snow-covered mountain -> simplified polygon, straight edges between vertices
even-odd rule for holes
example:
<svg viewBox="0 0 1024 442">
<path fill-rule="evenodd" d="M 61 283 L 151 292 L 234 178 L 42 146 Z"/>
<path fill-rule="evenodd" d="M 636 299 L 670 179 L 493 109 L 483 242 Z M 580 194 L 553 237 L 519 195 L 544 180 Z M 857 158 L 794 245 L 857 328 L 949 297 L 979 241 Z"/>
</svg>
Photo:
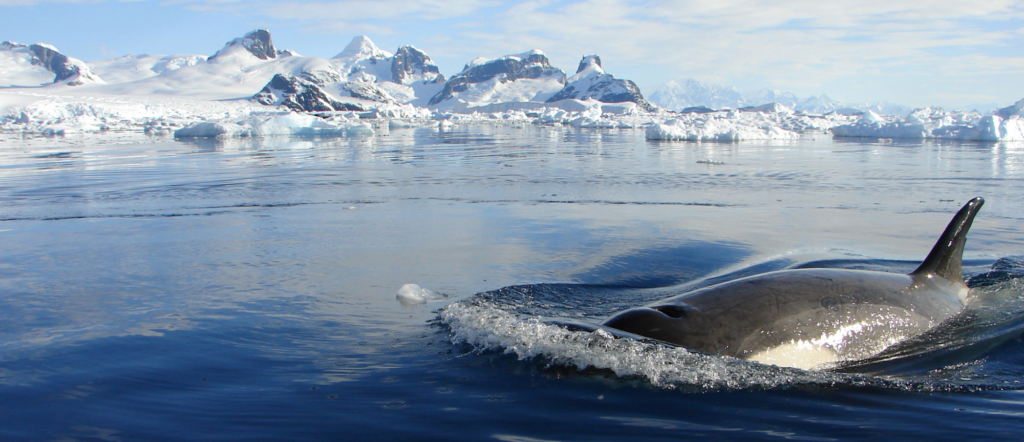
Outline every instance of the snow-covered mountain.
<svg viewBox="0 0 1024 442">
<path fill-rule="evenodd" d="M 348 111 L 363 111 L 364 107 L 356 103 L 345 103 L 333 97 L 316 83 L 292 75 L 282 74 L 277 74 L 272 79 L 262 90 L 253 97 L 253 101 L 270 106 L 281 106 L 299 112 Z"/>
<path fill-rule="evenodd" d="M 268 30 L 259 29 L 229 41 L 211 55 L 131 55 L 86 64 L 42 43 L 27 45 L 9 42 L 0 44 L 0 132 L 47 134 L 138 132 L 187 136 L 257 136 L 279 134 L 330 136 L 362 136 L 380 129 L 381 121 L 365 122 L 365 118 L 395 118 L 384 125 L 391 128 L 431 125 L 440 130 L 462 121 L 497 121 L 605 128 L 647 127 L 647 139 L 688 140 L 795 139 L 804 131 L 830 131 L 837 136 L 1024 141 L 1024 100 L 986 115 L 976 112 L 948 112 L 935 108 L 911 110 L 891 103 L 850 104 L 838 102 L 825 95 L 803 98 L 777 89 L 741 93 L 735 89 L 691 80 L 667 83 L 646 99 L 633 82 L 606 73 L 597 55 L 585 56 L 570 78 L 539 50 L 492 59 L 476 58 L 448 80 L 426 53 L 408 44 L 391 53 L 378 48 L 367 36 L 357 36 L 333 58 L 300 55 L 294 51 L 277 49 Z M 690 109 L 685 113 L 666 113 L 656 103 L 675 110 Z"/>
<path fill-rule="evenodd" d="M 392 59 L 391 64 L 391 70 L 392 76 L 390 81 L 399 84 L 408 84 L 420 81 L 421 82 L 432 83 L 436 84 L 445 82 L 445 77 L 441 74 L 437 65 L 431 60 L 427 54 L 411 45 L 406 45 L 400 47 Z"/>
<path fill-rule="evenodd" d="M 87 64 L 75 58 L 69 57 L 61 53 L 53 46 L 42 43 L 27 45 L 6 41 L 0 44 L 0 86 L 34 86 L 48 83 L 75 86 L 92 83 L 105 83 L 102 79 L 91 70 Z M 49 76 L 49 81 L 44 80 Z"/>
<path fill-rule="evenodd" d="M 574 76 L 570 78 L 563 89 L 546 100 L 548 102 L 552 102 L 570 99 L 582 100 L 591 99 L 606 103 L 614 103 L 631 102 L 648 111 L 656 110 L 652 104 L 645 100 L 636 84 L 630 80 L 618 79 L 604 71 L 599 56 L 595 55 L 583 57 Z"/>
<path fill-rule="evenodd" d="M 597 56 L 585 57 L 568 88 L 565 72 L 553 66 L 542 51 L 537 50 L 490 59 L 478 58 L 468 63 L 463 70 L 447 80 L 438 67 L 425 52 L 411 45 L 400 46 L 394 54 L 380 49 L 367 36 L 357 36 L 333 58 L 303 56 L 291 50 L 278 50 L 268 29 L 258 29 L 227 42 L 212 55 L 186 54 L 164 55 L 130 55 L 88 64 L 66 56 L 46 44 L 24 45 L 7 42 L 0 49 L 0 86 L 36 86 L 53 82 L 89 86 L 74 94 L 118 96 L 162 96 L 206 100 L 226 100 L 249 99 L 259 103 L 296 110 L 319 111 L 330 109 L 369 109 L 383 105 L 410 105 L 438 109 L 466 108 L 497 103 L 530 102 L 542 105 L 556 95 L 555 101 L 566 99 L 591 99 L 606 103 L 637 102 L 642 109 L 653 110 L 632 81 L 616 78 L 604 72 Z"/>
<path fill-rule="evenodd" d="M 819 96 L 811 96 L 801 102 L 795 106 L 795 109 L 807 112 L 823 114 L 837 110 L 846 107 L 841 103 L 830 98 L 826 95 L 823 94 Z"/>
<path fill-rule="evenodd" d="M 850 108 L 856 109 L 865 112 L 870 111 L 880 115 L 900 116 L 904 116 L 911 112 L 912 108 L 904 105 L 883 101 L 882 102 L 851 104 L 846 105 Z"/>
<path fill-rule="evenodd" d="M 51 83 L 54 79 L 54 74 L 42 66 L 34 62 L 34 57 L 27 45 L 6 41 L 0 44 L 0 87 L 23 86 L 37 86 Z"/>
<path fill-rule="evenodd" d="M 378 59 L 380 60 L 389 58 L 394 55 L 380 49 L 366 36 L 358 36 L 353 39 L 343 50 L 332 58 L 335 59 Z"/>
<path fill-rule="evenodd" d="M 450 107 L 460 100 L 471 103 L 482 104 L 505 102 L 524 102 L 528 101 L 543 102 L 563 88 L 565 84 L 565 72 L 553 67 L 544 53 L 538 49 L 520 54 L 508 55 L 495 59 L 478 58 L 468 63 L 461 72 L 452 76 L 438 93 L 429 100 L 428 106 L 443 108 Z"/>
<path fill-rule="evenodd" d="M 682 85 L 672 80 L 666 83 L 649 95 L 649 100 L 669 110 L 680 111 L 689 107 L 698 107 L 702 106 L 714 109 L 735 108 L 741 107 L 746 104 L 741 93 L 734 88 L 702 83 L 692 79 L 686 79 Z"/>
<path fill-rule="evenodd" d="M 393 55 L 376 47 L 367 36 L 356 37 L 334 58 L 328 59 L 312 56 L 303 56 L 293 51 L 276 49 L 269 31 L 262 28 L 230 41 L 212 56 L 133 56 L 95 63 L 97 68 L 122 81 L 104 88 L 106 93 L 122 95 L 182 95 L 215 100 L 251 98 L 256 101 L 299 110 L 308 105 L 308 111 L 324 111 L 324 102 L 336 109 L 365 109 L 380 103 L 404 103 L 427 100 L 439 90 L 444 79 L 438 68 L 425 53 L 411 46 L 403 46 Z"/>
<path fill-rule="evenodd" d="M 226 44 L 225 47 L 216 53 L 207 60 L 209 62 L 221 62 L 222 60 L 231 58 L 241 54 L 255 57 L 261 60 L 267 60 L 277 58 L 278 53 L 273 44 L 271 36 L 268 30 L 264 29 L 260 29 L 249 33 L 243 37 L 234 39 Z"/>
<path fill-rule="evenodd" d="M 187 54 L 167 55 L 131 54 L 117 58 L 88 63 L 93 72 L 97 74 L 107 82 L 112 84 L 128 82 L 159 75 L 165 71 L 172 71 L 187 66 L 191 66 L 206 61 L 208 57 L 204 55 L 191 55 Z"/>
<path fill-rule="evenodd" d="M 792 109 L 796 109 L 803 103 L 795 94 L 774 89 L 762 89 L 741 94 L 740 99 L 743 106 L 757 106 L 769 103 L 778 103 Z"/>
<path fill-rule="evenodd" d="M 792 93 L 773 89 L 766 89 L 741 93 L 736 88 L 700 82 L 692 79 L 687 79 L 681 84 L 675 81 L 669 81 L 654 91 L 649 97 L 652 102 L 674 111 L 681 111 L 687 108 L 706 107 L 716 109 L 754 107 L 770 103 L 777 103 L 798 111 L 821 114 L 838 111 L 847 112 L 854 110 L 861 112 L 869 110 L 884 115 L 905 115 L 910 111 L 908 107 L 887 102 L 871 103 L 843 103 L 832 99 L 826 95 L 812 96 L 802 99 Z"/>
<path fill-rule="evenodd" d="M 303 99 L 303 94 L 325 95 L 335 110 L 365 109 L 381 103 L 394 104 L 425 101 L 440 89 L 444 80 L 437 67 L 426 53 L 410 45 L 402 46 L 394 54 L 378 49 L 367 36 L 354 37 L 343 51 L 328 61 L 315 57 L 292 57 L 301 63 L 288 72 L 279 73 L 254 99 L 267 105 L 268 93 L 278 97 L 277 104 L 285 103 L 290 108 L 298 110 L 297 104 L 308 103 L 313 107 L 302 109 L 307 111 L 324 110 L 322 105 L 312 105 L 321 101 Z M 293 97 L 285 97 L 293 93 L 301 95 Z M 283 89 L 274 86 L 291 85 Z"/>
</svg>

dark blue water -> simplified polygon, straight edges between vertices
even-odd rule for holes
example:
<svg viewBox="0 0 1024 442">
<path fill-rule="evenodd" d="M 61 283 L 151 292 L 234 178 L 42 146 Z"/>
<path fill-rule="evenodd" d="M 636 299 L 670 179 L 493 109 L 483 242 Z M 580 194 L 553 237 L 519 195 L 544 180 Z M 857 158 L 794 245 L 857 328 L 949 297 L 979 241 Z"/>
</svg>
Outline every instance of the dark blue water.
<svg viewBox="0 0 1024 442">
<path fill-rule="evenodd" d="M 844 440 L 888 438 L 1019 440 L 1024 431 L 1024 345 L 1021 341 L 1024 238 L 1024 146 L 1009 144 L 905 143 L 811 139 L 796 142 L 717 144 L 646 142 L 641 131 L 466 126 L 449 133 L 407 130 L 367 139 L 111 143 L 81 139 L 3 140 L 0 153 L 0 440 L 560 440 L 756 439 Z M 547 327 L 542 317 L 597 318 L 673 291 L 771 270 L 807 266 L 906 271 L 923 258 L 957 207 L 977 194 L 988 200 L 968 238 L 966 271 L 974 299 L 962 315 L 867 367 L 825 373 L 773 367 L 626 342 L 598 340 Z M 405 283 L 416 283 L 440 294 L 424 305 L 402 306 L 394 294 Z M 441 318 L 453 305 L 467 308 L 463 318 L 486 326 L 464 327 Z"/>
</svg>

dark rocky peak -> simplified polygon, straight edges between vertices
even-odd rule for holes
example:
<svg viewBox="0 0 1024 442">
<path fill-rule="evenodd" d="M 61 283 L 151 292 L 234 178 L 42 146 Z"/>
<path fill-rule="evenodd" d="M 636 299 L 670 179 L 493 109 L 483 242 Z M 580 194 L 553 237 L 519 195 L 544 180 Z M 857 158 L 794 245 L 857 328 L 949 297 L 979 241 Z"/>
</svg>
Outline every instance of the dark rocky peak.
<svg viewBox="0 0 1024 442">
<path fill-rule="evenodd" d="M 420 80 L 430 83 L 443 83 L 445 80 L 444 76 L 440 74 L 438 66 L 431 60 L 427 54 L 410 45 L 406 45 L 399 48 L 393 57 L 391 70 L 392 74 L 392 81 L 396 83 L 405 84 L 407 80 L 415 81 Z"/>
<path fill-rule="evenodd" d="M 551 66 L 547 57 L 540 50 L 534 50 L 526 53 L 515 55 L 509 55 L 496 59 L 484 61 L 479 59 L 467 64 L 462 71 L 453 78 L 461 76 L 467 78 L 470 83 L 477 83 L 485 81 L 505 73 L 507 81 L 514 81 L 521 78 L 538 78 L 546 73 L 549 75 L 556 71 L 564 77 L 564 72 Z"/>
<path fill-rule="evenodd" d="M 584 56 L 581 61 L 576 72 L 577 74 L 583 71 L 589 67 L 595 65 L 603 71 L 601 63 L 600 57 L 596 55 L 592 55 L 588 56 Z"/>
<path fill-rule="evenodd" d="M 79 60 L 69 57 L 61 53 L 53 46 L 40 43 L 26 46 L 32 57 L 31 64 L 41 66 L 55 74 L 54 83 L 66 82 L 73 86 L 81 85 L 87 82 L 102 82 L 102 80 L 89 69 L 87 65 Z M 17 45 L 18 48 L 24 48 L 24 45 Z M 12 49 L 17 44 L 11 44 Z"/>
<path fill-rule="evenodd" d="M 5 41 L 0 44 L 0 50 L 13 51 L 21 49 L 27 50 L 28 46 L 26 45 L 10 41 Z"/>
<path fill-rule="evenodd" d="M 626 79 L 617 79 L 612 75 L 605 72 L 601 66 L 600 58 L 596 55 L 583 56 L 576 74 L 569 81 L 563 89 L 549 98 L 546 102 L 552 102 L 570 99 L 582 100 L 591 99 L 606 103 L 612 103 L 635 102 L 639 108 L 648 111 L 656 111 L 657 107 L 646 100 L 634 82 Z"/>
<path fill-rule="evenodd" d="M 361 106 L 337 101 L 332 98 L 317 84 L 295 76 L 286 74 L 276 74 L 260 92 L 253 96 L 252 100 L 265 105 L 282 106 L 295 111 L 302 112 L 359 111 L 364 110 Z"/>
<path fill-rule="evenodd" d="M 237 38 L 229 42 L 219 51 L 209 59 L 213 60 L 220 56 L 226 55 L 232 52 L 239 47 L 243 48 L 258 59 L 265 60 L 273 59 L 277 58 L 278 53 L 273 45 L 270 32 L 265 29 L 258 29 L 247 34 L 241 38 Z"/>
<path fill-rule="evenodd" d="M 374 83 L 359 81 L 351 81 L 344 84 L 342 88 L 355 98 L 383 103 L 398 104 L 397 100 L 384 90 L 378 87 Z"/>
</svg>

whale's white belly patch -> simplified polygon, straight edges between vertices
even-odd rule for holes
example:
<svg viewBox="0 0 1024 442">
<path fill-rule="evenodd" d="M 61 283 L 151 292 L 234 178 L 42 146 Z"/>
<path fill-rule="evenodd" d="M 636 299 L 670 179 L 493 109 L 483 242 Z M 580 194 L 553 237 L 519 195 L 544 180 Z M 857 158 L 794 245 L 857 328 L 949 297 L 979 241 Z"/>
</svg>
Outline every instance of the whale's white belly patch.
<svg viewBox="0 0 1024 442">
<path fill-rule="evenodd" d="M 805 340 L 788 342 L 747 356 L 745 359 L 765 364 L 798 368 L 803 369 L 812 369 L 824 365 L 831 365 L 838 361 L 838 354 L 831 349 Z"/>
</svg>

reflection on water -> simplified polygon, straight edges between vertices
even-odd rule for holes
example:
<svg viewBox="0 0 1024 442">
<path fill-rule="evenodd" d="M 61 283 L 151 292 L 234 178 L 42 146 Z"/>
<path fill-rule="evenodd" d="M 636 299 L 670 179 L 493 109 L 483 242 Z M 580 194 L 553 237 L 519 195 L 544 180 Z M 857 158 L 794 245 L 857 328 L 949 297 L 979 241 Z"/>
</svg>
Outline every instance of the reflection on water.
<svg viewBox="0 0 1024 442">
<path fill-rule="evenodd" d="M 0 430 L 3 440 L 80 439 L 167 440 L 184 431 L 199 438 L 283 439 L 392 438 L 444 439 L 528 438 L 549 440 L 611 438 L 668 437 L 683 429 L 699 437 L 746 439 L 869 437 L 902 425 L 895 435 L 969 435 L 954 409 L 971 410 L 980 427 L 1004 429 L 992 438 L 1017 438 L 1022 425 L 1005 417 L 1024 411 L 1015 391 L 993 391 L 963 396 L 923 396 L 888 390 L 891 379 L 836 374 L 840 391 L 769 389 L 799 384 L 809 375 L 797 371 L 771 375 L 744 367 L 723 367 L 768 390 L 690 394 L 659 389 L 643 378 L 626 378 L 452 344 L 435 311 L 449 303 L 512 286 L 562 287 L 571 295 L 519 301 L 520 308 L 564 308 L 583 315 L 638 301 L 617 296 L 615 287 L 646 288 L 711 281 L 807 263 L 837 262 L 898 267 L 921 260 L 956 209 L 973 195 L 987 200 L 967 243 L 972 276 L 1004 284 L 1017 268 L 996 260 L 1023 254 L 1024 150 L 1011 144 L 829 140 L 826 136 L 789 142 L 711 143 L 647 142 L 642 131 L 481 125 L 441 133 L 423 129 L 396 130 L 373 138 L 201 140 L 91 143 L 85 139 L 4 141 L 0 148 L 0 412 L 8 418 Z M 979 364 L 943 368 L 911 383 L 993 387 L 976 380 L 1012 380 L 1022 372 L 1024 349 L 1015 337 L 995 344 Z M 403 307 L 394 296 L 408 282 L 449 295 L 421 306 Z M 572 287 L 588 287 L 599 303 L 571 296 Z M 713 373 L 722 360 L 693 360 Z M 836 430 L 834 422 L 856 422 L 857 430 Z"/>
</svg>

